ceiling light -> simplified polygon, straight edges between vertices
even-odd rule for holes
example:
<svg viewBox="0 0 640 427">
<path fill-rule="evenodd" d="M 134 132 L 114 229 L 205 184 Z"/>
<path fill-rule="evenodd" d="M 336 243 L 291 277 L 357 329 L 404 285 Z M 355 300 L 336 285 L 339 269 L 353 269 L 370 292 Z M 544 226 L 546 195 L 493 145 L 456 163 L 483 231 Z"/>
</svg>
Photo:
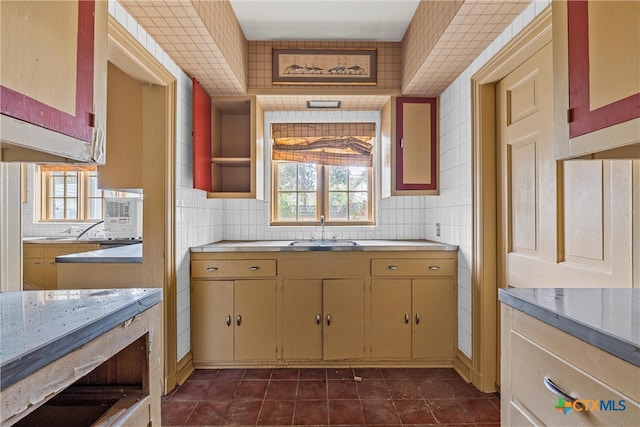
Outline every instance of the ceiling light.
<svg viewBox="0 0 640 427">
<path fill-rule="evenodd" d="M 341 106 L 341 101 L 337 100 L 307 100 L 307 107 L 310 108 L 340 108 Z"/>
</svg>

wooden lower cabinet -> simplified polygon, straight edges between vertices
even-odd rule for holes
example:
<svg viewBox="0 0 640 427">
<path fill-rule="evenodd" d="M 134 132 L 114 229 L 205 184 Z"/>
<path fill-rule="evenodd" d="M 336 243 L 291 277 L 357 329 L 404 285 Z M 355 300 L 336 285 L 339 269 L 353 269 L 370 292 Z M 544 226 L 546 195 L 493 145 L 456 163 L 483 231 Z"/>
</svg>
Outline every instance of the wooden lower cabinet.
<svg viewBox="0 0 640 427">
<path fill-rule="evenodd" d="M 192 350 L 195 365 L 215 362 L 226 362 L 256 360 L 275 360 L 277 355 L 276 348 L 276 280 L 261 279 L 261 280 L 210 281 L 204 280 L 194 280 L 191 285 L 192 337 Z"/>
<path fill-rule="evenodd" d="M 54 290 L 58 289 L 58 269 L 55 260 L 56 256 L 92 251 L 98 249 L 99 245 L 95 243 L 67 243 L 55 244 L 25 243 L 23 246 L 23 290 Z"/>
<path fill-rule="evenodd" d="M 193 360 L 196 368 L 228 366 L 351 366 L 364 363 L 373 366 L 397 365 L 414 366 L 453 366 L 457 338 L 456 289 L 456 252 L 373 252 L 352 252 L 248 253 L 191 253 L 191 323 Z"/>
<path fill-rule="evenodd" d="M 283 313 L 283 359 L 288 360 L 335 360 L 362 359 L 364 355 L 364 282 L 360 279 L 321 279 L 299 280 L 284 280 L 283 287 L 284 300 Z"/>
</svg>

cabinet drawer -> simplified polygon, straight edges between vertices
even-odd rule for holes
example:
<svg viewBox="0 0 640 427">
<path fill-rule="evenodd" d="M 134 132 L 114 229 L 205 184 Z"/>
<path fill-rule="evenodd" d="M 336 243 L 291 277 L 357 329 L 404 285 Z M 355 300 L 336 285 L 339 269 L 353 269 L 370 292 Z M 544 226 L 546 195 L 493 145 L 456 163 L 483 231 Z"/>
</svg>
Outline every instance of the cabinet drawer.
<svg viewBox="0 0 640 427">
<path fill-rule="evenodd" d="M 23 258 L 45 258 L 45 246 L 37 244 L 24 244 L 23 247 Z"/>
<path fill-rule="evenodd" d="M 403 276 L 418 277 L 441 276 L 455 276 L 455 260 L 449 259 L 371 259 L 371 276 Z"/>
<path fill-rule="evenodd" d="M 259 277 L 271 277 L 276 275 L 276 260 L 205 260 L 201 261 L 191 261 L 191 276 L 195 278 L 236 278 Z"/>
<path fill-rule="evenodd" d="M 640 415 L 640 408 L 638 404 L 571 364 L 544 349 L 516 332 L 511 332 L 511 375 L 510 384 L 512 400 L 532 413 L 545 425 L 563 426 L 576 425 L 636 425 Z M 585 406 L 572 409 L 566 413 L 556 408 L 562 401 L 545 386 L 544 381 L 545 376 L 550 379 L 567 394 L 583 402 Z"/>
</svg>

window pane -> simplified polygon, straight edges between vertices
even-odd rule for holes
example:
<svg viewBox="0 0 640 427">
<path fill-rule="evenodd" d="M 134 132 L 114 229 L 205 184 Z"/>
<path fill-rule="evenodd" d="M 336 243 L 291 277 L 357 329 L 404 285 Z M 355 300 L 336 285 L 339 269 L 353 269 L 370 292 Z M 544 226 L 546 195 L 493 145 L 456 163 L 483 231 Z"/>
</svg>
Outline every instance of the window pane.
<svg viewBox="0 0 640 427">
<path fill-rule="evenodd" d="M 297 163 L 278 162 L 277 165 L 278 191 L 295 191 L 297 182 Z"/>
<path fill-rule="evenodd" d="M 51 218 L 54 219 L 63 219 L 65 218 L 64 214 L 65 214 L 64 204 L 65 200 L 62 198 L 57 198 L 55 199 L 51 199 Z"/>
<path fill-rule="evenodd" d="M 368 175 L 366 167 L 349 167 L 349 191 L 367 191 L 368 185 Z"/>
<path fill-rule="evenodd" d="M 100 197 L 101 195 L 101 191 L 102 190 L 98 189 L 97 182 L 97 175 L 95 175 L 91 174 L 88 178 L 88 197 Z"/>
<path fill-rule="evenodd" d="M 356 220 L 368 220 L 368 213 L 367 192 L 356 192 L 354 193 L 350 193 L 349 204 L 349 219 L 353 221 Z"/>
<path fill-rule="evenodd" d="M 65 177 L 66 181 L 66 196 L 69 197 L 77 197 L 78 191 L 78 183 L 77 174 L 75 173 L 71 173 Z"/>
<path fill-rule="evenodd" d="M 51 179 L 51 193 L 52 197 L 64 197 L 65 193 L 64 186 L 64 177 L 62 176 L 52 176 Z"/>
<path fill-rule="evenodd" d="M 298 220 L 303 221 L 315 221 L 317 218 L 317 197 L 315 192 L 313 193 L 299 193 L 298 218 Z"/>
<path fill-rule="evenodd" d="M 79 219 L 78 216 L 78 212 L 77 201 L 78 200 L 70 198 L 66 199 L 66 219 Z"/>
<path fill-rule="evenodd" d="M 344 166 L 329 166 L 329 191 L 342 191 L 347 190 L 348 174 L 348 167 Z"/>
<path fill-rule="evenodd" d="M 317 169 L 316 165 L 312 164 L 300 164 L 298 168 L 298 191 L 315 191 L 317 187 Z"/>
<path fill-rule="evenodd" d="M 89 210 L 88 215 L 89 215 L 89 219 L 100 219 L 103 217 L 102 212 L 102 199 L 97 198 L 93 198 L 89 200 L 89 204 L 88 206 Z"/>
<path fill-rule="evenodd" d="M 297 216 L 296 214 L 297 210 L 297 193 L 278 193 L 278 219 L 281 221 L 295 221 Z"/>
<path fill-rule="evenodd" d="M 344 192 L 331 192 L 329 196 L 329 220 L 347 220 L 347 203 L 348 193 Z"/>
</svg>

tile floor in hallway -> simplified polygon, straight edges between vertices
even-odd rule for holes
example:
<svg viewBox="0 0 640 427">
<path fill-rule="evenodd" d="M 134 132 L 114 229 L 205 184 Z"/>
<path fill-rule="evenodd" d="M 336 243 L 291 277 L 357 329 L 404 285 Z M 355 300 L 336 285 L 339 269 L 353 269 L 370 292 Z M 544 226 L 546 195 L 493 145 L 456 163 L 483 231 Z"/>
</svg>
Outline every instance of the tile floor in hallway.
<svg viewBox="0 0 640 427">
<path fill-rule="evenodd" d="M 210 426 L 214 425 L 243 426 L 267 425 L 276 426 L 349 426 L 353 425 L 382 426 L 418 425 L 433 426 L 500 426 L 499 396 L 495 393 L 484 394 L 462 380 L 453 369 L 414 368 L 288 369 L 246 369 L 196 370 L 184 384 L 162 398 L 162 426 Z M 354 376 L 362 377 L 360 382 L 355 381 Z"/>
</svg>

